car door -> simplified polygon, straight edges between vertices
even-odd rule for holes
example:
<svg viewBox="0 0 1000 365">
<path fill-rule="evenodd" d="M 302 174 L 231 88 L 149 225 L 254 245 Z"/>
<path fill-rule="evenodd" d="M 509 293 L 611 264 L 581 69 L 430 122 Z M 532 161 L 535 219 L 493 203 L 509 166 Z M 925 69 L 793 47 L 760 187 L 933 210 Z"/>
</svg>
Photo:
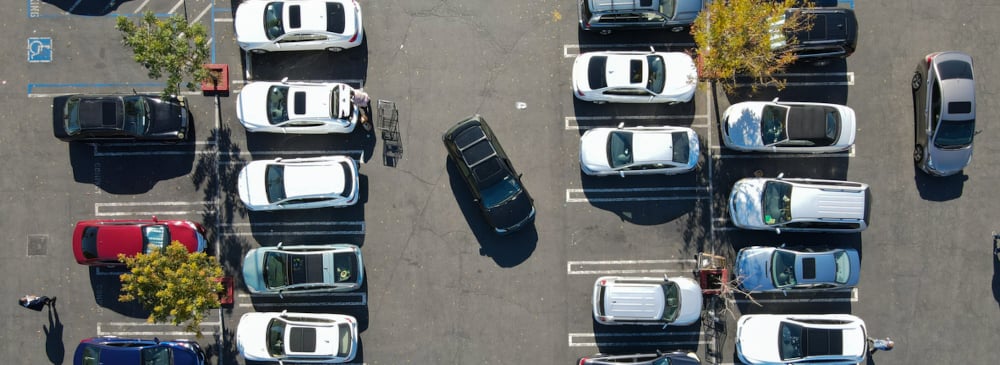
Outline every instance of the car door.
<svg viewBox="0 0 1000 365">
<path fill-rule="evenodd" d="M 275 41 L 275 46 L 280 50 L 284 51 L 307 50 L 321 49 L 327 38 L 326 35 L 314 33 L 289 33 L 291 34 L 286 34 Z"/>
<path fill-rule="evenodd" d="M 287 134 L 296 134 L 325 133 L 327 128 L 325 128 L 326 124 L 320 121 L 310 120 L 299 120 L 297 121 L 290 121 L 282 124 L 281 128 L 281 132 Z"/>
</svg>

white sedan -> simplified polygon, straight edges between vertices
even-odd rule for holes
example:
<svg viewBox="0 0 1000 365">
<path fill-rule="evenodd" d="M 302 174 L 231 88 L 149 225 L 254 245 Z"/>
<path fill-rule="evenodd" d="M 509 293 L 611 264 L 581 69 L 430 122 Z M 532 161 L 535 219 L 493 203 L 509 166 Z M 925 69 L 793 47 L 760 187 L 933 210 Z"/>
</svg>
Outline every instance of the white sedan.
<svg viewBox="0 0 1000 365">
<path fill-rule="evenodd" d="M 588 175 L 599 176 L 618 175 L 622 177 L 629 175 L 656 174 L 672 175 L 693 171 L 699 162 L 700 146 L 697 134 L 691 128 L 666 126 L 658 127 L 640 127 L 624 128 L 621 124 L 616 128 L 596 128 L 588 130 L 581 138 L 580 158 L 582 171 Z"/>
<path fill-rule="evenodd" d="M 298 0 L 275 1 L 267 0 L 246 0 L 240 4 L 236 11 L 234 22 L 237 42 L 242 49 L 255 53 L 262 53 L 274 51 L 294 51 L 321 50 L 338 51 L 360 45 L 363 40 L 363 32 L 361 8 L 356 0 L 330 0 L 326 1 Z"/>
<path fill-rule="evenodd" d="M 352 100 L 352 88 L 346 84 L 336 83 L 323 83 L 287 82 L 287 79 L 280 82 L 253 82 L 246 85 L 241 91 L 237 99 L 237 116 L 243 126 L 250 132 L 261 132 L 299 134 L 351 133 L 356 127 L 359 117 L 359 110 Z"/>
<path fill-rule="evenodd" d="M 244 314 L 239 321 L 236 336 L 238 350 L 245 359 L 256 361 L 272 361 L 302 363 L 342 363 L 351 361 L 356 357 L 358 336 L 357 331 L 357 321 L 353 316 L 334 314 L 312 313 L 290 313 L 284 311 L 279 313 L 275 312 L 253 312 Z"/>
<path fill-rule="evenodd" d="M 573 81 L 574 95 L 579 99 L 596 103 L 670 103 L 689 102 L 695 93 L 698 77 L 695 63 L 689 55 L 679 52 L 651 52 L 593 52 L 579 55 L 574 62 L 572 77 Z"/>
<path fill-rule="evenodd" d="M 744 315 L 739 318 L 737 325 L 736 349 L 739 359 L 745 364 L 796 364 L 794 363 L 852 365 L 864 362 L 867 352 L 867 335 L 864 321 L 852 315 L 841 314 L 809 315 L 776 315 L 763 314 L 759 315 Z"/>
<path fill-rule="evenodd" d="M 856 132 L 856 119 L 854 110 L 844 105 L 804 102 L 780 102 L 776 98 L 769 102 L 743 102 L 732 105 L 724 112 L 722 124 L 722 140 L 727 148 L 742 151 L 802 153 L 814 153 L 837 152 L 847 150 L 854 144 Z"/>
<path fill-rule="evenodd" d="M 358 184 L 359 176 L 357 162 L 348 156 L 326 156 L 321 157 L 294 159 L 287 160 L 280 158 L 272 160 L 251 162 L 242 169 L 238 178 L 238 191 L 241 200 L 248 210 L 255 211 L 317 208 L 332 207 L 344 207 L 354 205 L 358 200 Z"/>
</svg>

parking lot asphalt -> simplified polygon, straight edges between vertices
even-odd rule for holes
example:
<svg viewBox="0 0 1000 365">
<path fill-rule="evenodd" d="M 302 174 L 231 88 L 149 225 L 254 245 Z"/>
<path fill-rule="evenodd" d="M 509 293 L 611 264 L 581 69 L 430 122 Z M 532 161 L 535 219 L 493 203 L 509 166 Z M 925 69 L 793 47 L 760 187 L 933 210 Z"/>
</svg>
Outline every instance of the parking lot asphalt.
<svg viewBox="0 0 1000 365">
<path fill-rule="evenodd" d="M 9 132 L 0 134 L 2 220 L 5 245 L 0 271 L 6 279 L 2 354 L 14 363 L 69 363 L 79 340 L 99 335 L 168 339 L 195 337 L 174 326 L 147 323 L 141 306 L 118 302 L 117 271 L 76 265 L 70 249 L 72 227 L 80 219 L 157 217 L 197 220 L 209 227 L 210 249 L 237 280 L 234 306 L 213 311 L 202 326 L 211 364 L 243 364 L 233 338 L 241 314 L 252 311 L 351 313 L 361 320 L 361 348 L 355 363 L 382 364 L 534 363 L 567 365 L 588 354 L 684 349 L 697 352 L 705 363 L 735 363 L 736 317 L 741 313 L 850 313 L 863 318 L 872 337 L 893 337 L 898 348 L 869 358 L 869 364 L 995 363 L 995 334 L 1000 328 L 1000 265 L 991 254 L 1000 198 L 995 192 L 998 130 L 993 126 L 1000 73 L 991 65 L 1000 26 L 992 20 L 1000 7 L 995 1 L 841 1 L 855 8 L 861 29 L 858 51 L 845 61 L 822 67 L 796 66 L 786 72 L 787 89 L 728 93 L 703 82 L 692 102 L 673 106 L 593 105 L 573 99 L 569 71 L 576 53 L 600 50 L 684 50 L 694 47 L 690 35 L 655 32 L 618 32 L 607 37 L 579 32 L 575 1 L 362 1 L 366 34 L 363 46 L 338 53 L 302 52 L 246 57 L 235 43 L 232 24 L 237 1 L 188 0 L 126 1 L 27 0 L 7 5 L 0 80 L 0 114 Z M 684 327 L 602 326 L 591 318 L 593 280 L 602 275 L 691 276 L 700 250 L 730 257 L 743 246 L 784 244 L 855 246 L 862 253 L 862 279 L 857 290 L 822 294 L 736 297 L 719 318 Z M 163 81 L 149 79 L 113 30 L 115 15 L 135 16 L 146 9 L 159 15 L 180 14 L 211 29 L 213 63 L 229 64 L 232 92 L 216 98 L 187 91 L 196 126 L 192 142 L 166 146 L 66 143 L 52 137 L 53 106 L 67 94 L 157 91 Z M 236 96 L 247 81 L 283 79 L 347 82 L 397 107 L 402 150 L 390 156 L 378 130 L 368 136 L 361 128 L 347 136 L 248 135 L 235 117 Z M 777 176 L 843 179 L 870 184 L 874 197 L 872 225 L 861 234 L 775 234 L 737 230 L 728 220 L 726 202 L 731 185 L 741 177 Z M 913 114 L 909 80 L 917 63 L 929 52 L 961 49 L 976 61 L 978 118 L 975 157 L 963 175 L 931 179 L 911 164 Z M 774 99 L 849 104 L 858 115 L 857 142 L 849 152 L 814 156 L 747 155 L 720 148 L 718 118 L 728 105 L 745 100 Z M 440 134 L 464 116 L 479 113 L 490 123 L 535 200 L 538 211 L 534 228 L 499 238 L 485 224 L 440 141 Z M 246 212 L 236 193 L 236 174 L 248 161 L 345 153 L 361 161 L 361 203 L 351 208 L 278 213 Z M 241 258 L 250 248 L 277 244 L 348 243 L 362 246 L 367 279 L 363 292 L 282 299 L 250 294 L 239 281 Z M 696 172 L 675 177 L 585 177 L 579 170 L 579 137 L 586 129 L 623 123 L 627 125 L 675 125 L 692 127 L 702 138 L 702 160 Z M 57 311 L 31 312 L 13 305 L 14 299 L 28 293 L 58 297 Z"/>
</svg>

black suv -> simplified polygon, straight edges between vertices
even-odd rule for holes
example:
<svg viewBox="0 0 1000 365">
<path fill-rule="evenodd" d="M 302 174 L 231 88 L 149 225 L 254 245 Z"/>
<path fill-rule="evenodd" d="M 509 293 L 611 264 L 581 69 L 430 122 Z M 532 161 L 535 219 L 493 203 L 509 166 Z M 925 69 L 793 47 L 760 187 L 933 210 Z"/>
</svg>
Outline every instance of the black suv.
<svg viewBox="0 0 1000 365">
<path fill-rule="evenodd" d="M 858 24 L 853 10 L 844 8 L 798 8 L 788 9 L 785 14 L 786 19 L 796 13 L 804 16 L 811 17 L 812 28 L 806 31 L 792 32 L 785 34 L 786 38 L 794 37 L 797 41 L 794 45 L 789 45 L 779 42 L 773 43 L 772 47 L 779 52 L 786 51 L 795 54 L 800 61 L 823 63 L 835 58 L 845 58 L 853 54 L 856 48 L 858 36 Z"/>
<path fill-rule="evenodd" d="M 474 115 L 463 120 L 448 130 L 442 137 L 450 157 L 457 167 L 472 193 L 487 221 L 499 234 L 508 234 L 525 226 L 533 220 L 535 213 L 532 199 L 523 186 L 515 170 L 491 129 L 479 115 Z"/>
<path fill-rule="evenodd" d="M 177 142 L 185 140 L 189 125 L 189 114 L 184 97 L 173 98 L 165 100 L 155 95 L 129 94 L 115 94 L 113 95 L 73 95 L 68 98 L 63 109 L 62 117 L 54 120 L 54 135 L 59 139 L 65 141 L 140 141 Z"/>
</svg>

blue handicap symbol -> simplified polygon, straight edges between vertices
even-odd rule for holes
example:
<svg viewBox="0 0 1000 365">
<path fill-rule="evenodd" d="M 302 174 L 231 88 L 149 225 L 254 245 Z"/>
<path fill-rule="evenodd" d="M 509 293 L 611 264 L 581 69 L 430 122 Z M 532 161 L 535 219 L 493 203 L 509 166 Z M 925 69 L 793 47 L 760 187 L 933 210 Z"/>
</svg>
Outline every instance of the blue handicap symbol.
<svg viewBox="0 0 1000 365">
<path fill-rule="evenodd" d="M 43 62 L 51 62 L 52 58 L 52 39 L 49 37 L 32 37 L 27 39 L 27 46 L 28 62 L 32 63 Z"/>
</svg>

